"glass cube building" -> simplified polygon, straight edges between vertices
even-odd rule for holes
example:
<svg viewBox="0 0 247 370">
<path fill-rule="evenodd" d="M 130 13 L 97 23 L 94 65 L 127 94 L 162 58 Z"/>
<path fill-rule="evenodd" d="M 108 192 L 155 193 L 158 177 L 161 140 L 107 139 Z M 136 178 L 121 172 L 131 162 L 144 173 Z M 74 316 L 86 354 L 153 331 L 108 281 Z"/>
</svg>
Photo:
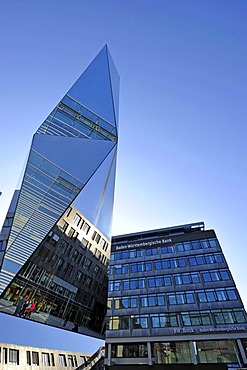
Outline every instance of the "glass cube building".
<svg viewBox="0 0 247 370">
<path fill-rule="evenodd" d="M 106 362 L 110 369 L 132 369 L 134 365 L 144 369 L 152 368 L 157 369 L 214 369 L 221 370 L 233 367 L 239 368 L 247 363 L 247 316 L 242 302 L 214 230 L 205 230 L 204 222 L 197 223 L 113 237 L 110 267 L 106 337 L 107 355 Z"/>
<path fill-rule="evenodd" d="M 1 266 L 0 279 L 0 311 L 19 315 L 18 306 L 33 306 L 32 315 L 43 310 L 51 317 L 44 321 L 50 325 L 62 327 L 61 321 L 73 323 L 73 327 L 67 329 L 81 332 L 83 326 L 102 334 L 103 330 L 106 301 L 106 288 L 101 290 L 102 296 L 98 301 L 96 291 L 106 284 L 106 270 L 109 257 L 116 163 L 118 130 L 119 76 L 107 46 L 105 46 L 37 130 L 33 137 L 30 151 L 20 188 L 14 193 L 0 236 L 0 262 Z M 93 279 L 97 277 L 94 271 L 102 271 L 97 287 L 93 285 Z M 87 294 L 92 286 L 94 291 L 89 298 Z M 98 265 L 98 259 L 102 262 L 103 268 Z M 67 218 L 70 211 L 74 218 Z M 9 308 L 14 305 L 17 311 Z M 67 299 L 67 307 L 63 298 Z M 22 316 L 28 317 L 25 312 Z"/>
</svg>

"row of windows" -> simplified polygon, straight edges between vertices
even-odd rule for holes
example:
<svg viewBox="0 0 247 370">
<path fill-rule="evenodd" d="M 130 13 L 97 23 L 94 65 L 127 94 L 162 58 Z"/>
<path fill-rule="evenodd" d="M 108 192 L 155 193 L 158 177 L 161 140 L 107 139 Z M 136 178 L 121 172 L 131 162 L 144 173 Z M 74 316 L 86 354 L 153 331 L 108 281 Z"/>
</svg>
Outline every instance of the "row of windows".
<svg viewBox="0 0 247 370">
<path fill-rule="evenodd" d="M 201 282 L 203 283 L 219 281 L 227 281 L 231 279 L 229 272 L 223 269 L 221 270 L 210 270 L 198 272 L 190 273 L 185 273 L 168 275 L 152 276 L 147 277 L 143 278 L 127 279 L 115 280 L 109 282 L 109 291 L 131 290 L 134 289 L 152 288 L 157 287 L 188 284 L 196 284 Z"/>
<path fill-rule="evenodd" d="M 193 358 L 196 358 L 198 363 L 218 363 L 233 364 L 233 368 L 239 361 L 239 356 L 237 343 L 232 340 L 219 340 L 215 341 L 195 341 L 192 343 L 179 341 L 175 342 L 157 342 L 151 343 L 151 354 L 154 364 L 164 364 L 164 369 L 168 363 L 169 364 L 185 364 L 193 363 Z M 147 343 L 123 343 L 119 344 L 111 344 L 111 357 L 116 358 L 139 358 L 148 357 Z M 226 366 L 226 368 L 231 367 L 231 365 Z"/>
<path fill-rule="evenodd" d="M 57 251 L 65 256 L 70 257 L 70 262 L 74 263 L 72 265 L 69 263 L 65 263 L 65 259 L 54 253 L 50 253 L 50 251 L 47 247 L 43 246 L 39 249 L 38 254 L 45 262 L 47 262 L 58 271 L 63 270 L 64 274 L 70 276 L 76 262 L 84 271 L 92 270 L 91 267 L 93 266 L 93 275 L 99 277 L 104 271 L 98 267 L 100 266 L 95 265 L 89 258 L 87 258 L 76 249 L 73 249 L 73 246 L 68 244 L 66 241 L 62 241 L 62 242 Z M 95 250 L 95 256 L 98 260 L 100 256 L 99 256 Z"/>
<path fill-rule="evenodd" d="M 190 291 L 174 293 L 167 293 L 166 295 L 163 293 L 152 294 L 136 296 L 128 296 L 122 297 L 108 298 L 107 305 L 108 309 L 114 309 L 116 310 L 129 308 L 146 307 L 164 306 L 167 304 L 171 305 L 184 304 L 204 303 L 209 302 L 232 301 L 237 299 L 236 293 L 234 289 L 229 288 L 227 289 L 210 289 L 206 290 Z"/>
<path fill-rule="evenodd" d="M 143 257 L 144 255 L 149 256 L 172 253 L 187 251 L 194 250 L 205 249 L 219 247 L 217 239 L 213 238 L 209 239 L 198 240 L 189 242 L 180 243 L 176 243 L 173 245 L 169 245 L 160 247 L 156 247 L 138 250 L 129 250 L 113 252 L 111 254 L 111 260 L 127 259 L 132 258 Z"/>
<path fill-rule="evenodd" d="M 80 229 L 81 229 L 87 234 L 89 233 L 90 229 L 90 227 L 88 223 L 77 213 L 76 213 L 73 218 L 73 222 L 78 228 L 80 225 Z M 96 231 L 94 231 L 92 235 L 92 240 L 96 240 L 94 241 L 105 251 L 107 250 L 109 245 L 105 239 Z M 68 236 L 72 238 L 77 238 L 79 233 L 73 228 L 71 227 L 68 233 Z M 68 228 L 69 224 L 64 220 L 63 221 L 62 230 L 65 232 Z M 72 210 L 71 206 L 67 211 L 66 214 L 67 218 L 69 216 Z"/>
<path fill-rule="evenodd" d="M 55 366 L 55 359 L 53 353 L 42 352 L 40 357 L 40 353 L 36 351 L 26 351 L 26 365 L 34 365 L 38 366 L 42 363 L 42 366 Z M 0 363 L 5 364 L 20 365 L 24 365 L 20 360 L 20 349 L 2 348 L 0 346 Z M 79 366 L 76 356 L 71 354 L 66 355 L 64 354 L 59 354 L 59 365 L 62 366 L 76 367 Z M 81 358 L 81 364 L 84 364 L 86 362 L 86 358 L 84 356 L 80 356 Z"/>
<path fill-rule="evenodd" d="M 51 274 L 30 262 L 29 264 L 23 273 L 23 276 L 29 280 L 41 285 L 41 286 L 46 287 L 54 293 L 56 293 L 70 299 L 71 300 L 75 299 L 76 294 L 72 291 L 65 287 L 56 283 L 52 279 L 52 274 Z M 93 278 L 83 273 L 79 270 L 77 270 L 73 277 L 73 283 L 79 283 L 90 289 L 92 293 L 96 293 L 99 289 L 103 292 L 104 289 L 101 283 L 97 281 Z M 68 275 L 72 273 L 73 265 L 67 263 L 66 272 Z M 94 272 L 98 267 L 99 266 L 94 266 Z M 96 273 L 93 275 L 96 276 Z"/>
<path fill-rule="evenodd" d="M 108 318 L 107 325 L 107 330 L 119 330 L 138 329 L 157 328 L 176 327 L 199 326 L 208 326 L 213 325 L 213 326 L 225 324 L 233 324 L 246 323 L 246 315 L 243 309 L 221 310 L 201 311 L 174 313 L 162 313 L 158 314 L 154 313 L 138 315 L 122 316 L 112 316 Z"/>
<path fill-rule="evenodd" d="M 77 262 L 78 264 L 82 263 L 85 256 L 80 253 L 77 249 L 75 250 L 71 244 L 64 240 L 62 240 L 60 244 L 58 246 L 58 251 L 64 253 L 71 258 L 73 262 Z M 95 258 L 105 265 L 108 265 L 108 258 L 100 251 L 96 248 L 93 254 Z M 50 245 L 56 246 L 60 238 L 59 236 L 51 231 L 49 234 L 49 238 L 48 241 Z M 85 250 L 86 248 L 90 250 L 92 245 L 87 239 L 83 238 L 82 239 L 80 243 L 80 247 Z M 49 253 L 49 251 L 47 247 L 45 252 Z M 107 245 L 108 247 L 108 242 Z"/>
<path fill-rule="evenodd" d="M 208 264 L 221 263 L 223 262 L 223 258 L 221 253 L 212 253 L 214 254 L 209 254 L 193 256 L 177 258 L 166 259 L 146 262 L 142 262 L 129 264 L 121 264 L 110 267 L 110 275 L 127 274 L 128 272 L 133 273 L 149 271 L 153 271 L 167 269 L 176 268 L 180 268 L 188 266 L 206 265 Z"/>
<path fill-rule="evenodd" d="M 167 305 L 176 305 L 213 302 L 229 301 L 238 300 L 236 290 L 232 288 L 219 288 L 217 289 L 197 290 L 193 291 L 189 291 L 173 293 L 165 293 L 154 294 L 135 296 L 131 296 L 111 298 L 108 299 L 108 309 L 120 309 L 142 307 L 162 306 Z"/>
</svg>

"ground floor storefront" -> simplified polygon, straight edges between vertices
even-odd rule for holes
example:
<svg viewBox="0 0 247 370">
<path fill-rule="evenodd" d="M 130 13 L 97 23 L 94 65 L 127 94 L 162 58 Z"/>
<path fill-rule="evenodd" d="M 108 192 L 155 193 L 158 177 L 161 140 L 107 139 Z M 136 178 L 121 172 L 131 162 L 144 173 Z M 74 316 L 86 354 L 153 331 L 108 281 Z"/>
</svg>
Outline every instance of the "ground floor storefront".
<svg viewBox="0 0 247 370">
<path fill-rule="evenodd" d="M 157 370 L 166 368 L 172 370 L 208 370 L 210 364 L 210 369 L 225 370 L 225 369 L 247 367 L 247 338 L 234 338 L 226 337 L 224 338 L 199 339 L 168 341 L 152 341 L 147 339 L 147 341 L 143 338 L 142 342 L 133 342 L 133 338 L 128 341 L 120 343 L 107 343 L 106 363 L 109 369 L 124 370 L 133 369 L 134 365 L 136 370 L 139 368 L 144 370 L 151 368 Z"/>
</svg>

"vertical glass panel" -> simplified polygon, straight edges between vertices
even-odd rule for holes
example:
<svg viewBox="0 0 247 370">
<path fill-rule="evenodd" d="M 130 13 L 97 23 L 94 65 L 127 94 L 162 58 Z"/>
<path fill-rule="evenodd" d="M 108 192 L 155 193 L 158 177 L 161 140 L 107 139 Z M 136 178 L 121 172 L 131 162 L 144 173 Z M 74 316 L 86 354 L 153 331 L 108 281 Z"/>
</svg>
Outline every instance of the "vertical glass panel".
<svg viewBox="0 0 247 370">
<path fill-rule="evenodd" d="M 203 342 L 199 341 L 195 344 L 197 344 L 197 351 L 199 363 L 238 363 L 238 360 L 236 354 L 236 348 L 234 341 L 230 340 L 222 340 L 218 341 L 205 341 Z"/>
<path fill-rule="evenodd" d="M 154 358 L 155 364 L 173 364 L 192 363 L 192 361 L 190 349 L 189 342 L 158 342 L 152 344 L 152 355 Z"/>
</svg>

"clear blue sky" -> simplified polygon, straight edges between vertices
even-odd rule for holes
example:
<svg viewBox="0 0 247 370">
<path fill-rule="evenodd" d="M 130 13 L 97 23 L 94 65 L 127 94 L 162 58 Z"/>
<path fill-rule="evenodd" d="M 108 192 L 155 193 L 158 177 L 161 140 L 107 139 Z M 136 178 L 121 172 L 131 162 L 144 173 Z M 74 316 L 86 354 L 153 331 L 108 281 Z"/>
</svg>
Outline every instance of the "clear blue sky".
<svg viewBox="0 0 247 370">
<path fill-rule="evenodd" d="M 55 0 L 32 1 L 28 0 L 11 0 L 0 4 L 1 57 L 0 62 L 1 119 L 0 162 L 1 174 L 0 189 L 3 193 L 0 199 L 0 219 L 4 218 L 11 196 L 17 184 L 31 141 L 33 133 L 102 47 L 107 43 L 119 72 L 121 79 L 119 148 L 113 228 L 114 235 L 205 220 L 206 228 L 215 228 L 243 300 L 247 307 L 246 276 L 247 248 L 246 244 L 247 196 L 246 192 L 247 178 L 246 160 L 247 154 L 247 80 L 246 76 L 247 56 L 247 2 L 243 0 Z M 78 335 L 44 327 L 0 315 L 0 341 L 12 342 L 86 351 L 96 349 L 98 345 Z"/>
</svg>

